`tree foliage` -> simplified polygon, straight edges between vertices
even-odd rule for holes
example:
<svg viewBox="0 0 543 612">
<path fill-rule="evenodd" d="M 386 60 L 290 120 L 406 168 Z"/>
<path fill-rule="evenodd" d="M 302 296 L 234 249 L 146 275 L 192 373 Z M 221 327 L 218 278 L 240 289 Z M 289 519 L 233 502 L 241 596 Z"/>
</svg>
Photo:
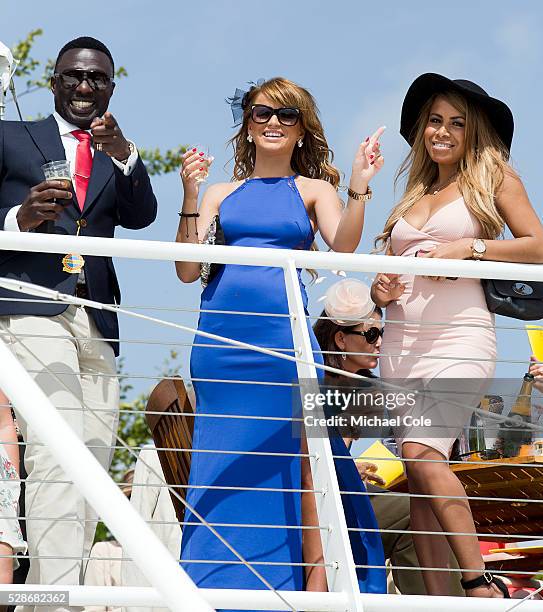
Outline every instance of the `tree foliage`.
<svg viewBox="0 0 543 612">
<path fill-rule="evenodd" d="M 32 50 L 37 38 L 43 34 L 43 30 L 39 28 L 29 32 L 26 37 L 15 44 L 12 48 L 13 57 L 18 61 L 14 77 L 20 79 L 24 79 L 24 89 L 17 94 L 19 98 L 42 89 L 48 89 L 54 66 L 54 60 L 50 59 L 43 61 L 32 56 Z M 163 152 L 158 148 L 150 149 L 138 148 L 139 153 L 147 168 L 150 175 L 161 175 L 176 171 L 180 167 L 182 154 L 186 152 L 186 146 L 180 146 Z M 118 79 L 129 76 L 126 68 L 122 66 L 115 69 L 115 78 Z"/>
</svg>

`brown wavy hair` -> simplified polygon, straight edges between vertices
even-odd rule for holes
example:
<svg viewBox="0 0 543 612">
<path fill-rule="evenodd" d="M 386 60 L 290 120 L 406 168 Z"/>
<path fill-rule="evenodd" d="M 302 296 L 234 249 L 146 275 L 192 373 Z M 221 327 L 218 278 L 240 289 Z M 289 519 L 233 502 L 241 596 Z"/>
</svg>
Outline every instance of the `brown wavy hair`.
<svg viewBox="0 0 543 612">
<path fill-rule="evenodd" d="M 249 178 L 254 171 L 256 155 L 255 144 L 247 141 L 249 119 L 251 115 L 251 105 L 260 93 L 271 99 L 274 103 L 282 106 L 298 108 L 300 112 L 300 121 L 304 134 L 302 147 L 295 146 L 292 154 L 291 165 L 295 173 L 308 178 L 325 180 L 337 189 L 340 181 L 340 173 L 333 163 L 334 154 L 328 145 L 320 119 L 316 101 L 308 90 L 283 77 L 275 77 L 249 89 L 243 100 L 243 120 L 240 129 L 229 141 L 234 150 L 233 180 L 243 180 Z M 313 281 L 319 276 L 315 270 L 307 269 Z M 310 250 L 318 250 L 318 245 L 314 241 Z"/>
<path fill-rule="evenodd" d="M 300 123 L 305 133 L 303 139 L 303 146 L 294 148 L 291 161 L 291 166 L 296 173 L 305 177 L 325 180 L 337 188 L 340 181 L 340 173 L 333 165 L 333 153 L 328 145 L 320 119 L 318 108 L 314 99 L 308 90 L 283 77 L 275 77 L 251 88 L 244 98 L 243 103 L 243 121 L 239 130 L 229 142 L 234 148 L 234 158 L 233 180 L 243 180 L 250 177 L 254 170 L 256 153 L 255 144 L 247 141 L 249 120 L 251 113 L 251 107 L 256 97 L 260 94 L 267 96 L 276 104 L 288 107 L 294 107 L 300 109 Z"/>
<path fill-rule="evenodd" d="M 451 91 L 435 94 L 422 107 L 415 129 L 415 138 L 410 152 L 399 168 L 395 181 L 395 186 L 403 176 L 408 176 L 405 191 L 399 203 L 395 206 L 386 222 L 382 233 L 375 238 L 375 250 L 384 250 L 388 246 L 392 230 L 397 221 L 406 214 L 413 205 L 425 195 L 438 178 L 438 166 L 431 158 L 425 146 L 424 133 L 429 120 L 431 108 L 436 98 L 441 95 L 453 106 L 465 115 L 465 153 L 458 166 L 457 184 L 468 209 L 479 221 L 482 231 L 482 238 L 494 239 L 503 234 L 505 223 L 495 204 L 495 196 L 503 182 L 504 175 L 511 172 L 508 164 L 509 152 L 500 139 L 484 111 L 460 94 Z"/>
<path fill-rule="evenodd" d="M 339 325 L 334 321 L 329 318 L 324 309 L 313 326 L 313 330 L 317 341 L 321 350 L 325 352 L 322 356 L 325 365 L 343 370 L 344 368 L 343 361 L 340 356 L 341 350 L 336 343 L 335 337 L 338 331 L 348 331 L 357 325 L 345 326 Z M 383 311 L 379 306 L 375 306 L 374 310 L 364 319 L 359 322 L 362 323 L 373 318 L 376 314 L 382 319 Z M 330 372 L 326 372 L 326 377 L 337 378 L 338 374 Z"/>
</svg>

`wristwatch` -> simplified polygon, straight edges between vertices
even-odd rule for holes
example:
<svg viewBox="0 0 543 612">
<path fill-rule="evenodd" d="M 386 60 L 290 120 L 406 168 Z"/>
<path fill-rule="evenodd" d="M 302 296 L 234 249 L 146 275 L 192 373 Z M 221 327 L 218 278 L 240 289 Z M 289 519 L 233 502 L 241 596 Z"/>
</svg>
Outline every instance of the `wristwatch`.
<svg viewBox="0 0 543 612">
<path fill-rule="evenodd" d="M 482 260 L 486 252 L 486 244 L 484 240 L 479 238 L 474 238 L 471 247 L 472 254 L 472 258 L 476 260 Z"/>
<path fill-rule="evenodd" d="M 348 188 L 348 196 L 353 199 L 359 201 L 369 201 L 372 197 L 372 191 L 370 187 L 368 186 L 365 194 L 362 194 L 354 191 L 350 188 Z"/>
</svg>

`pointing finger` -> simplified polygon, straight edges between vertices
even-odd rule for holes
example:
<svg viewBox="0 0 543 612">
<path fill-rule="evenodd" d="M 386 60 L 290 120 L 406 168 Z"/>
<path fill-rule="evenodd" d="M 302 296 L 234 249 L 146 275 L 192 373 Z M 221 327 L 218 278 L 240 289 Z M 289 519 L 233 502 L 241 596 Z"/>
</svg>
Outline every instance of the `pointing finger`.
<svg viewBox="0 0 543 612">
<path fill-rule="evenodd" d="M 103 115 L 104 124 L 106 128 L 111 129 L 112 129 L 117 126 L 117 123 L 113 115 L 108 111 Z"/>
<path fill-rule="evenodd" d="M 375 143 L 381 136 L 385 130 L 387 126 L 380 126 L 374 133 L 370 138 L 370 142 Z"/>
</svg>

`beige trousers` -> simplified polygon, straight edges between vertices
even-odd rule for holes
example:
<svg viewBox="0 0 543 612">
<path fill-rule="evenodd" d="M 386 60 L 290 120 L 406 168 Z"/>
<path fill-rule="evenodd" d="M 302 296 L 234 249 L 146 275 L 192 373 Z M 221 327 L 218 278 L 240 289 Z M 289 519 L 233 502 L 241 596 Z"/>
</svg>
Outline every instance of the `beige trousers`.
<svg viewBox="0 0 543 612">
<path fill-rule="evenodd" d="M 118 422 L 119 390 L 114 353 L 110 345 L 103 341 L 94 323 L 85 308 L 72 305 L 63 313 L 53 317 L 23 316 L 0 317 L 0 332 L 24 366 L 75 432 L 87 445 L 104 468 L 108 470 L 112 457 L 112 446 Z M 18 413 L 17 420 L 26 443 L 25 464 L 27 475 L 25 500 L 30 567 L 27 584 L 81 584 L 85 563 L 81 558 L 88 557 L 94 538 L 97 515 L 66 476 L 47 448 L 41 443 L 39 433 L 32 430 Z M 48 608 L 52 610 L 64 610 L 65 606 Z M 40 606 L 39 611 L 48 609 Z"/>
</svg>

